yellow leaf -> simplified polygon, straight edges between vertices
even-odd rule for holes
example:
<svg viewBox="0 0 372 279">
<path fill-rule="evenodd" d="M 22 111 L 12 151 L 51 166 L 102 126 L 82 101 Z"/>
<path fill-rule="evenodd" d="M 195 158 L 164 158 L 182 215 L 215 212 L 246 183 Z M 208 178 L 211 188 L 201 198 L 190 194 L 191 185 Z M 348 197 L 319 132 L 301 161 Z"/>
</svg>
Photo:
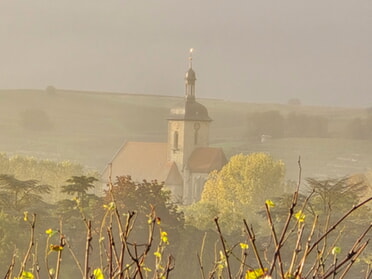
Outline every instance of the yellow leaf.
<svg viewBox="0 0 372 279">
<path fill-rule="evenodd" d="M 64 247 L 60 245 L 55 245 L 51 244 L 50 246 L 50 250 L 52 251 L 56 251 L 56 252 L 60 251 L 64 249 Z"/>
<path fill-rule="evenodd" d="M 23 220 L 26 221 L 28 221 L 28 211 L 24 211 L 24 216 Z"/>
<path fill-rule="evenodd" d="M 98 269 L 95 269 L 93 273 L 95 277 L 95 279 L 104 279 L 104 276 L 101 269 L 100 268 L 96 268 Z"/>
<path fill-rule="evenodd" d="M 240 243 L 240 245 L 241 249 L 245 250 L 248 249 L 249 245 L 248 247 L 248 244 L 244 243 Z"/>
<path fill-rule="evenodd" d="M 223 253 L 220 249 L 219 254 L 220 254 L 220 258 L 221 260 L 225 258 Z"/>
<path fill-rule="evenodd" d="M 301 211 L 303 210 L 300 210 L 294 215 L 295 217 L 300 223 L 305 221 L 305 219 L 306 215 Z"/>
<path fill-rule="evenodd" d="M 30 272 L 23 271 L 20 278 L 18 279 L 34 279 L 34 275 Z"/>
<path fill-rule="evenodd" d="M 50 228 L 45 231 L 45 233 L 49 236 L 47 237 L 51 237 L 57 233 L 57 231 L 55 231 Z"/>
<path fill-rule="evenodd" d="M 50 268 L 49 270 L 49 274 L 52 275 L 56 274 L 55 273 L 55 269 L 54 268 Z"/>
<path fill-rule="evenodd" d="M 147 267 L 143 267 L 143 270 L 147 272 L 151 272 L 152 270 L 151 269 Z"/>
<path fill-rule="evenodd" d="M 157 251 L 155 253 L 154 251 L 154 255 L 158 258 L 161 258 L 161 253 Z"/>
<path fill-rule="evenodd" d="M 168 236 L 167 232 L 163 231 L 161 233 L 161 238 L 162 242 L 169 244 L 168 237 Z"/>
<path fill-rule="evenodd" d="M 341 253 L 341 247 L 335 246 L 332 250 L 332 252 L 331 250 L 332 255 L 336 255 Z"/>
<path fill-rule="evenodd" d="M 275 205 L 273 201 L 268 199 L 269 200 L 265 200 L 267 201 L 265 202 L 268 207 L 271 208 L 269 207 L 274 207 Z"/>
<path fill-rule="evenodd" d="M 262 278 L 265 274 L 267 270 L 266 267 L 263 271 L 260 267 L 259 269 L 251 270 L 249 270 L 246 272 L 245 279 L 258 279 Z"/>
<path fill-rule="evenodd" d="M 164 267 L 162 265 L 158 264 L 156 266 L 157 271 L 158 270 L 164 270 Z"/>
</svg>

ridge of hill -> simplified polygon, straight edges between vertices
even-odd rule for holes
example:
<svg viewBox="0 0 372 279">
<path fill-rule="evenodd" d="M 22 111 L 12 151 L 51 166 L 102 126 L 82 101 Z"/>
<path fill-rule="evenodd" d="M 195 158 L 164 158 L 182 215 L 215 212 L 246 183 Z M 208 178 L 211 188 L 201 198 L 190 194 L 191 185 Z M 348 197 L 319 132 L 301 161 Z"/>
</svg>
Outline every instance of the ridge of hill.
<svg viewBox="0 0 372 279">
<path fill-rule="evenodd" d="M 55 160 L 71 160 L 99 170 L 103 169 L 124 141 L 166 141 L 167 133 L 167 125 L 166 121 L 170 108 L 183 99 L 182 97 L 152 95 L 81 91 L 56 89 L 50 92 L 46 90 L 0 90 L 0 152 L 28 155 Z M 301 153 L 301 145 L 306 150 L 306 154 L 311 154 L 311 150 L 315 150 L 320 159 L 312 159 L 311 164 L 324 160 L 326 164 L 338 157 L 351 157 L 345 153 L 345 149 L 353 150 L 350 146 L 358 145 L 357 153 L 372 158 L 371 141 L 338 140 L 339 126 L 355 118 L 364 116 L 366 112 L 363 108 L 318 107 L 301 105 L 240 103 L 222 100 L 198 98 L 198 101 L 206 106 L 213 121 L 211 127 L 210 144 L 223 147 L 228 156 L 241 152 L 265 151 L 273 153 L 277 159 L 293 160 L 296 165 L 298 154 L 292 157 L 295 151 Z M 284 115 L 293 112 L 325 117 L 329 120 L 328 129 L 333 138 L 317 140 L 309 139 L 273 139 L 263 145 L 258 138 L 247 138 L 248 113 L 277 111 Z M 332 157 L 327 151 L 328 147 L 320 147 L 321 143 L 327 146 L 336 146 L 340 149 L 332 150 Z M 364 168 L 372 167 L 372 162 L 366 159 L 361 159 Z M 291 149 L 288 144 L 298 146 Z M 362 167 L 358 167 L 352 171 L 359 171 Z"/>
</svg>

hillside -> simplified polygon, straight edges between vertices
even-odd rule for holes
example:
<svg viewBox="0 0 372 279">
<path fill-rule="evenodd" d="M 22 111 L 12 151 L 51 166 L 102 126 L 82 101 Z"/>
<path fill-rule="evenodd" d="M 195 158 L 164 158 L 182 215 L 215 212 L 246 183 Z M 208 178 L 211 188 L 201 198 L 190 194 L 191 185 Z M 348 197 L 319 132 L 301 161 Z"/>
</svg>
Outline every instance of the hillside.
<svg viewBox="0 0 372 279">
<path fill-rule="evenodd" d="M 83 92 L 68 90 L 57 90 L 51 93 L 41 90 L 0 90 L 0 127 L 2 132 L 0 138 L 0 152 L 11 154 L 21 154 L 56 160 L 71 160 L 98 170 L 103 169 L 121 145 L 126 141 L 165 141 L 167 129 L 166 119 L 170 108 L 183 99 L 174 97 L 147 95 L 118 94 L 99 92 Z M 213 121 L 211 127 L 211 144 L 223 147 L 228 156 L 241 152 L 252 152 L 261 151 L 270 152 L 276 158 L 284 160 L 287 165 L 289 178 L 294 179 L 298 170 L 297 159 L 301 154 L 306 176 L 333 174 L 340 175 L 368 170 L 372 165 L 372 142 L 367 140 L 339 139 L 340 127 L 355 118 L 364 116 L 365 109 L 348 108 L 296 106 L 290 105 L 237 103 L 211 99 L 199 99 L 208 109 Z M 273 139 L 261 144 L 259 138 L 247 137 L 248 112 L 278 111 L 284 115 L 294 112 L 325 117 L 328 121 L 328 131 L 331 138 L 289 138 Z"/>
</svg>

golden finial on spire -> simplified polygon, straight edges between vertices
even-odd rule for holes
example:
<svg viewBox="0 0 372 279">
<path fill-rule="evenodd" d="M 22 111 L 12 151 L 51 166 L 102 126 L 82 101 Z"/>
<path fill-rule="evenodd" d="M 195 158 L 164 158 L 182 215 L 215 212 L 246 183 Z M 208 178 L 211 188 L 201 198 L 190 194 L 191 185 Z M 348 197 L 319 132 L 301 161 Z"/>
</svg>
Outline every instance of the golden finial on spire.
<svg viewBox="0 0 372 279">
<path fill-rule="evenodd" d="M 189 53 L 189 67 L 192 68 L 192 54 L 194 50 L 193 48 L 190 48 Z"/>
</svg>

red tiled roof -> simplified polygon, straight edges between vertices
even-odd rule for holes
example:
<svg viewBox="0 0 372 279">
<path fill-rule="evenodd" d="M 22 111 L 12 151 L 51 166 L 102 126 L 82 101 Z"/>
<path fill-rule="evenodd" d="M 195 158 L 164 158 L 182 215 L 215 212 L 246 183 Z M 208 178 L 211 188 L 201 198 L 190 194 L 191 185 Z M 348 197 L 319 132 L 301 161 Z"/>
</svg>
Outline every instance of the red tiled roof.
<svg viewBox="0 0 372 279">
<path fill-rule="evenodd" d="M 167 143 L 147 142 L 126 142 L 121 148 L 114 157 L 111 162 L 111 176 L 114 182 L 117 176 L 130 175 L 134 181 L 141 182 L 144 178 L 148 181 L 155 180 L 169 184 L 182 184 L 183 179 L 176 164 L 167 160 Z M 188 167 L 191 172 L 208 173 L 214 170 L 220 170 L 227 162 L 224 152 L 221 148 L 202 147 L 194 150 L 188 161 Z M 110 169 L 108 166 L 103 173 L 104 180 L 108 179 Z"/>
<path fill-rule="evenodd" d="M 160 183 L 168 179 L 169 173 L 172 168 L 172 163 L 167 161 L 167 143 L 145 142 L 126 142 L 113 158 L 111 162 L 111 176 L 114 181 L 117 176 L 130 175 L 134 181 L 141 181 L 145 179 L 149 181 L 157 179 Z M 108 167 L 104 172 L 104 176 L 107 177 L 109 172 Z M 173 172 L 178 170 L 173 167 Z"/>
<path fill-rule="evenodd" d="M 194 150 L 190 157 L 188 161 L 188 168 L 193 172 L 208 173 L 214 170 L 219 170 L 228 162 L 223 151 L 221 148 L 201 147 Z"/>
</svg>

